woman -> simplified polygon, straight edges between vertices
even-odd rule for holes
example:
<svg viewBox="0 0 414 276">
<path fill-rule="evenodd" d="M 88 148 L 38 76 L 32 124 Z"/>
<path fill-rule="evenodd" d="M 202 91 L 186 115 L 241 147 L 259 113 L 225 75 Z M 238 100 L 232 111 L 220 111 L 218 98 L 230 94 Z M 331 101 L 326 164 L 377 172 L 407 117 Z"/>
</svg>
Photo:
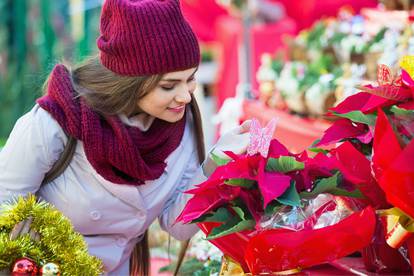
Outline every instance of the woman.
<svg viewBox="0 0 414 276">
<path fill-rule="evenodd" d="M 18 120 L 0 156 L 0 201 L 10 200 L 18 195 L 34 193 L 55 206 L 70 219 L 76 230 L 84 236 L 91 254 L 103 260 L 105 272 L 115 275 L 136 274 L 138 267 L 141 274 L 147 275 L 148 263 L 146 231 L 151 223 L 158 217 L 162 228 L 178 239 L 189 239 L 198 229 L 192 225 L 175 224 L 175 220 L 188 198 L 182 192 L 205 179 L 200 163 L 204 162 L 204 144 L 199 111 L 192 94 L 196 86 L 194 77 L 200 58 L 198 43 L 191 29 L 183 17 L 177 0 L 149 1 L 107 0 L 102 7 L 100 36 L 96 42 L 100 51 L 99 57 L 93 58 L 74 68 L 59 64 L 53 69 L 45 86 L 46 93 L 31 111 Z M 60 156 L 69 137 L 77 138 L 76 150 L 67 169 L 56 179 L 45 185 L 41 185 L 43 178 Z M 247 126 L 235 130 L 220 139 L 214 149 L 217 153 L 228 140 L 236 144 L 234 151 L 244 152 L 248 142 Z M 213 169 L 211 160 L 207 158 L 209 170 Z"/>
</svg>

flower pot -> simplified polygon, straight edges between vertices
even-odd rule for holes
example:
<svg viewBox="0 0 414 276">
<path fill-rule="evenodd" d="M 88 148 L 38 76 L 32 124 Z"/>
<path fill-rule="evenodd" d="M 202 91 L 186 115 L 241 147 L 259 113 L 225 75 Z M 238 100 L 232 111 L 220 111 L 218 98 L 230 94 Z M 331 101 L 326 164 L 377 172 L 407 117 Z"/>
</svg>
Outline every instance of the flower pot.
<svg viewBox="0 0 414 276">
<path fill-rule="evenodd" d="M 329 108 L 333 107 L 333 106 L 336 101 L 336 99 L 334 91 L 315 91 L 315 89 L 311 90 L 308 90 L 305 95 L 306 106 L 309 113 L 313 115 L 320 116 L 324 114 L 328 111 Z"/>
<path fill-rule="evenodd" d="M 284 96 L 285 102 L 288 108 L 292 111 L 301 114 L 305 115 L 308 114 L 307 105 L 306 107 L 305 92 L 303 91 L 295 91 L 293 92 L 288 94 L 284 92 Z"/>
</svg>

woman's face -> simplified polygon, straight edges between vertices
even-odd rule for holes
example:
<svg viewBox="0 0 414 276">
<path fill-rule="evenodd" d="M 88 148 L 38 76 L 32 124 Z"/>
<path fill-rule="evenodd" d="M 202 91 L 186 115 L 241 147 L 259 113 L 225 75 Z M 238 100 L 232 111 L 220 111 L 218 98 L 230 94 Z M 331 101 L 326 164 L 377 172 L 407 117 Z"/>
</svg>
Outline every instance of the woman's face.
<svg viewBox="0 0 414 276">
<path fill-rule="evenodd" d="M 191 102 L 191 95 L 194 91 L 196 87 L 195 74 L 197 67 L 195 67 L 190 69 L 168 73 L 163 76 L 161 80 L 155 88 L 138 101 L 138 108 L 142 111 L 154 117 L 171 123 L 179 121 L 184 115 L 186 105 Z"/>
</svg>

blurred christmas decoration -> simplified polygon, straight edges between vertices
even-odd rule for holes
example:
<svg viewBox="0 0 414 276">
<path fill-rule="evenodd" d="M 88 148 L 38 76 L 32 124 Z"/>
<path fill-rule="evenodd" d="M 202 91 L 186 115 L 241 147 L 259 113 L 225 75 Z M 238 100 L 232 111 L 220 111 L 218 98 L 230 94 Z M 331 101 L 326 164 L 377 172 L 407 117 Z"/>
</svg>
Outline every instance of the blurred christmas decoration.
<svg viewBox="0 0 414 276">
<path fill-rule="evenodd" d="M 31 1 L 18 0 L 14 1 L 0 1 L 0 121 L 0 137 L 4 138 L 8 136 L 16 120 L 33 106 L 34 100 L 42 94 L 42 85 L 46 78 L 48 73 L 53 67 L 57 59 L 68 60 L 75 62 L 96 52 L 95 41 L 99 31 L 99 26 L 100 7 L 103 2 L 98 0 L 71 0 L 57 1 L 35 0 Z"/>
<path fill-rule="evenodd" d="M 38 201 L 35 196 L 30 195 L 26 198 L 21 197 L 15 202 L 1 204 L 0 222 L 0 270 L 5 271 L 12 271 L 13 275 L 37 275 L 40 266 L 42 275 L 99 275 L 102 271 L 102 262 L 95 257 L 89 255 L 86 243 L 81 235 L 75 232 L 69 220 L 62 215 L 59 211 L 46 202 Z M 15 225 L 23 221 L 30 221 L 26 228 L 30 227 L 30 231 L 19 231 L 20 233 L 15 233 L 16 230 Z M 38 233 L 39 238 L 33 238 L 33 232 Z"/>
<path fill-rule="evenodd" d="M 267 54 L 263 57 L 261 66 L 257 73 L 257 79 L 259 83 L 260 100 L 270 107 L 282 109 L 305 116 L 321 117 L 331 108 L 347 97 L 358 92 L 357 85 L 366 84 L 375 80 L 377 64 L 385 64 L 394 72 L 398 70 L 398 59 L 414 51 L 413 24 L 407 11 L 381 11 L 373 9 L 362 10 L 362 14 L 354 14 L 351 7 L 343 7 L 338 13 L 337 18 L 325 18 L 318 21 L 309 29 L 303 30 L 295 37 L 287 37 L 285 41 L 287 46 L 287 60 L 279 53 L 275 56 Z M 272 64 L 282 64 L 273 68 Z"/>
<path fill-rule="evenodd" d="M 247 4 L 248 0 L 217 0 L 217 3 L 229 9 L 241 10 L 245 4 L 246 6 Z"/>
<path fill-rule="evenodd" d="M 378 1 L 383 4 L 386 9 L 391 10 L 403 10 L 410 11 L 413 6 L 414 6 L 414 2 L 411 0 L 380 0 L 382 1 Z"/>
</svg>

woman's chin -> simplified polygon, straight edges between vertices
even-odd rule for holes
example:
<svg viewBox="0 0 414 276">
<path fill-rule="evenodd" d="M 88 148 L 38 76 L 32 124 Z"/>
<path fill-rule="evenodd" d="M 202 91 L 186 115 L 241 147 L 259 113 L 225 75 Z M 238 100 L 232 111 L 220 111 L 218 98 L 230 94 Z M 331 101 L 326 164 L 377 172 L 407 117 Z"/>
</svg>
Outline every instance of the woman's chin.
<svg viewBox="0 0 414 276">
<path fill-rule="evenodd" d="M 180 121 L 183 117 L 184 116 L 184 112 L 181 114 L 176 114 L 165 116 L 161 116 L 157 118 L 159 119 L 170 123 L 174 123 Z"/>
</svg>

